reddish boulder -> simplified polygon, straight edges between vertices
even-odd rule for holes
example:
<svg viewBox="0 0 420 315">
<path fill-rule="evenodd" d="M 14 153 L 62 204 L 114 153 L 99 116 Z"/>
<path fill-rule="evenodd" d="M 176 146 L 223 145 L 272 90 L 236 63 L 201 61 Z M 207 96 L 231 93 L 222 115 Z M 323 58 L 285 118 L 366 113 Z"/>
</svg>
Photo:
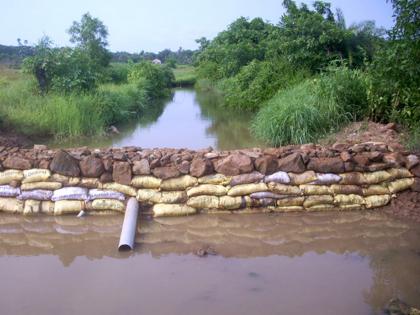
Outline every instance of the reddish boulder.
<svg viewBox="0 0 420 315">
<path fill-rule="evenodd" d="M 82 175 L 86 177 L 92 177 L 97 178 L 101 176 L 101 175 L 104 171 L 104 166 L 101 159 L 96 157 L 92 155 L 90 155 L 83 158 L 82 159 L 79 163 Z"/>
<path fill-rule="evenodd" d="M 80 175 L 80 170 L 78 160 L 65 151 L 63 150 L 58 150 L 50 164 L 50 170 L 53 172 L 63 175 L 77 177 Z"/>
<path fill-rule="evenodd" d="M 410 169 L 410 172 L 417 177 L 420 177 L 420 164 L 419 164 L 413 168 Z"/>
<path fill-rule="evenodd" d="M 277 171 L 277 159 L 274 157 L 270 155 L 266 155 L 256 159 L 254 163 L 255 165 L 256 170 L 257 170 L 261 173 L 267 175 L 269 175 Z"/>
<path fill-rule="evenodd" d="M 49 169 L 50 161 L 45 159 L 43 159 L 39 161 L 39 163 L 38 167 L 41 169 Z"/>
<path fill-rule="evenodd" d="M 150 173 L 150 168 L 149 161 L 146 159 L 142 159 L 138 161 L 134 161 L 133 166 L 133 174 L 136 175 L 149 175 Z"/>
<path fill-rule="evenodd" d="M 385 154 L 383 157 L 383 161 L 387 163 L 396 166 L 394 167 L 400 166 L 404 164 L 405 160 L 404 156 L 401 153 L 397 152 L 393 152 L 391 153 Z"/>
<path fill-rule="evenodd" d="M 189 172 L 191 176 L 200 177 L 213 173 L 214 170 L 213 165 L 209 159 L 197 157 L 192 160 Z"/>
<path fill-rule="evenodd" d="M 306 168 L 300 153 L 293 153 L 291 154 L 278 160 L 278 162 L 277 169 L 286 172 L 301 173 L 305 172 Z"/>
<path fill-rule="evenodd" d="M 340 173 L 344 172 L 345 168 L 344 167 L 344 163 L 341 158 L 337 157 L 332 157 L 334 158 L 311 158 L 309 162 L 307 167 L 309 170 L 313 170 L 317 172 L 324 173 Z"/>
<path fill-rule="evenodd" d="M 107 172 L 104 173 L 100 176 L 99 181 L 102 183 L 108 183 L 113 181 L 113 177 L 111 173 Z"/>
<path fill-rule="evenodd" d="M 184 160 L 177 164 L 176 163 L 176 168 L 181 172 L 179 173 L 185 174 L 189 174 L 190 166 L 191 166 L 191 162 Z"/>
<path fill-rule="evenodd" d="M 229 176 L 240 175 L 238 174 L 248 173 L 252 172 L 254 168 L 251 158 L 246 155 L 238 153 L 234 153 L 224 158 L 213 161 L 215 170 L 219 173 Z"/>
<path fill-rule="evenodd" d="M 8 157 L 5 161 L 4 159 L 3 165 L 5 168 L 12 169 L 24 170 L 29 169 L 32 167 L 32 163 L 30 160 L 19 157 Z"/>
<path fill-rule="evenodd" d="M 264 177 L 264 175 L 259 172 L 255 171 L 254 172 L 247 174 L 245 174 L 233 176 L 230 182 L 230 185 L 233 186 L 244 184 L 260 182 Z"/>
<path fill-rule="evenodd" d="M 343 161 L 344 162 L 348 162 L 352 161 L 353 158 L 351 154 L 347 151 L 344 151 L 340 153 L 340 157 Z"/>
<path fill-rule="evenodd" d="M 113 166 L 113 170 L 112 177 L 115 182 L 126 185 L 130 185 L 131 183 L 132 176 L 132 172 L 130 164 L 127 162 L 115 162 Z"/>
<path fill-rule="evenodd" d="M 112 171 L 113 163 L 113 162 L 112 158 L 106 158 L 108 159 L 104 159 L 103 162 L 104 170 L 108 172 L 111 171 Z"/>
<path fill-rule="evenodd" d="M 174 166 L 166 166 L 162 167 L 157 167 L 152 170 L 153 175 L 159 178 L 163 179 L 167 179 L 177 177 L 181 175 L 181 174 L 178 169 Z"/>
</svg>

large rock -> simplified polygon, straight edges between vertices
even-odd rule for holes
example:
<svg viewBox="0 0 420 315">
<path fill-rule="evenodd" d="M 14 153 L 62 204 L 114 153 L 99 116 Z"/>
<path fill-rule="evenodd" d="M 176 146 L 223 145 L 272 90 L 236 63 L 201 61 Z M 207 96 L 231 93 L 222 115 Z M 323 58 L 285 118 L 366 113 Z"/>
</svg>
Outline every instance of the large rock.
<svg viewBox="0 0 420 315">
<path fill-rule="evenodd" d="M 150 168 L 149 161 L 146 159 L 142 159 L 139 161 L 134 161 L 133 164 L 133 174 L 136 175 L 149 175 L 150 173 Z"/>
<path fill-rule="evenodd" d="M 78 160 L 71 156 L 70 154 L 63 150 L 58 150 L 60 151 L 57 151 L 53 159 L 50 164 L 50 170 L 53 172 L 63 175 L 76 177 L 80 175 L 80 170 Z"/>
<path fill-rule="evenodd" d="M 344 163 L 340 157 L 334 157 L 332 158 L 311 158 L 307 166 L 308 169 L 311 170 L 322 173 L 341 173 L 345 172 Z"/>
<path fill-rule="evenodd" d="M 419 157 L 413 154 L 411 154 L 406 157 L 405 164 L 406 168 L 410 169 L 414 167 L 420 163 Z"/>
<path fill-rule="evenodd" d="M 186 160 L 184 160 L 179 163 L 175 165 L 178 170 L 183 174 L 189 174 L 191 162 Z"/>
<path fill-rule="evenodd" d="M 230 182 L 230 185 L 233 186 L 244 184 L 255 183 L 260 182 L 264 177 L 264 175 L 259 172 L 255 171 L 247 174 L 245 174 L 233 176 Z"/>
<path fill-rule="evenodd" d="M 197 177 L 200 177 L 213 173 L 214 170 L 213 165 L 209 159 L 197 157 L 192 160 L 190 167 L 190 175 Z"/>
<path fill-rule="evenodd" d="M 251 158 L 243 154 L 237 153 L 233 153 L 233 154 L 221 159 L 216 160 L 214 163 L 214 167 L 217 172 L 228 176 L 232 176 L 252 172 L 254 169 L 253 164 Z"/>
<path fill-rule="evenodd" d="M 177 177 L 181 175 L 181 174 L 178 169 L 174 166 L 166 166 L 162 167 L 157 167 L 152 170 L 153 175 L 159 178 L 163 179 L 167 179 Z"/>
<path fill-rule="evenodd" d="M 130 185 L 131 183 L 132 176 L 132 172 L 130 164 L 127 162 L 115 162 L 113 166 L 113 171 L 112 176 L 114 181 L 120 184 L 126 185 Z"/>
<path fill-rule="evenodd" d="M 89 156 L 83 158 L 80 162 L 80 169 L 83 176 L 88 177 L 92 177 L 97 178 L 101 176 L 104 171 L 104 166 L 101 159 L 94 156 L 93 155 L 89 155 Z"/>
<path fill-rule="evenodd" d="M 265 155 L 256 159 L 254 163 L 255 165 L 256 170 L 263 174 L 268 175 L 269 175 L 276 172 L 277 170 L 278 162 L 277 164 L 277 159 L 273 156 L 269 155 Z"/>
<path fill-rule="evenodd" d="M 3 163 L 3 165 L 5 168 L 12 169 L 24 170 L 29 169 L 32 167 L 32 163 L 30 160 L 19 157 L 8 157 Z"/>
<path fill-rule="evenodd" d="M 278 160 L 278 164 L 277 169 L 286 172 L 300 173 L 303 173 L 306 169 L 305 165 L 301 156 L 301 154 L 297 153 L 293 153 L 291 154 Z"/>
</svg>

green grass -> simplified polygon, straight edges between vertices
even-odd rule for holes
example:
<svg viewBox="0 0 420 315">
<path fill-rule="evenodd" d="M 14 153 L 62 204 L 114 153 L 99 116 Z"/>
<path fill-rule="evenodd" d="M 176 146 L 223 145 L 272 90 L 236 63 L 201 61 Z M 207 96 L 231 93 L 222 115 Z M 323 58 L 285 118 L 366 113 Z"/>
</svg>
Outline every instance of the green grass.
<svg viewBox="0 0 420 315">
<path fill-rule="evenodd" d="M 196 76 L 195 69 L 193 66 L 187 65 L 179 65 L 173 70 L 175 77 L 175 86 L 182 87 L 193 86 L 196 82 Z"/>
</svg>

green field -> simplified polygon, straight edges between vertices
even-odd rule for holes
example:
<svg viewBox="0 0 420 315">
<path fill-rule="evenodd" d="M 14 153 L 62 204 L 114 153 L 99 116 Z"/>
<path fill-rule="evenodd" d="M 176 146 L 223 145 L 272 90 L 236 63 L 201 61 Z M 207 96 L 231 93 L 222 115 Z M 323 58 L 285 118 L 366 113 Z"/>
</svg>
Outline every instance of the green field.
<svg viewBox="0 0 420 315">
<path fill-rule="evenodd" d="M 196 76 L 195 69 L 193 66 L 189 65 L 179 65 L 173 70 L 175 77 L 175 86 L 180 87 L 193 86 L 196 82 Z"/>
</svg>

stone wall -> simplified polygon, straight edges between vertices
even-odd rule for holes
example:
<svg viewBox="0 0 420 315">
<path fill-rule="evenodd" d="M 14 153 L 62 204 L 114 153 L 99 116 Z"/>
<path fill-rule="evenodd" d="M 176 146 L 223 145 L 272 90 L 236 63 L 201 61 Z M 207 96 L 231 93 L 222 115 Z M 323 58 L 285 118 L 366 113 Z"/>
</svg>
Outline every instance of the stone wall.
<svg viewBox="0 0 420 315">
<path fill-rule="evenodd" d="M 134 195 L 146 211 L 152 210 L 155 216 L 186 215 L 202 212 L 271 212 L 369 209 L 384 206 L 401 191 L 409 189 L 420 191 L 420 170 L 419 157 L 406 151 L 395 151 L 383 143 L 363 143 L 355 145 L 336 144 L 332 147 L 323 147 L 311 144 L 276 148 L 227 151 L 174 149 L 143 149 L 135 147 L 91 150 L 87 148 L 63 150 L 50 150 L 45 146 L 37 145 L 32 149 L 25 149 L 0 147 L 0 210 L 26 214 L 42 213 L 59 215 L 84 210 L 92 212 L 124 211 L 126 199 Z"/>
</svg>

